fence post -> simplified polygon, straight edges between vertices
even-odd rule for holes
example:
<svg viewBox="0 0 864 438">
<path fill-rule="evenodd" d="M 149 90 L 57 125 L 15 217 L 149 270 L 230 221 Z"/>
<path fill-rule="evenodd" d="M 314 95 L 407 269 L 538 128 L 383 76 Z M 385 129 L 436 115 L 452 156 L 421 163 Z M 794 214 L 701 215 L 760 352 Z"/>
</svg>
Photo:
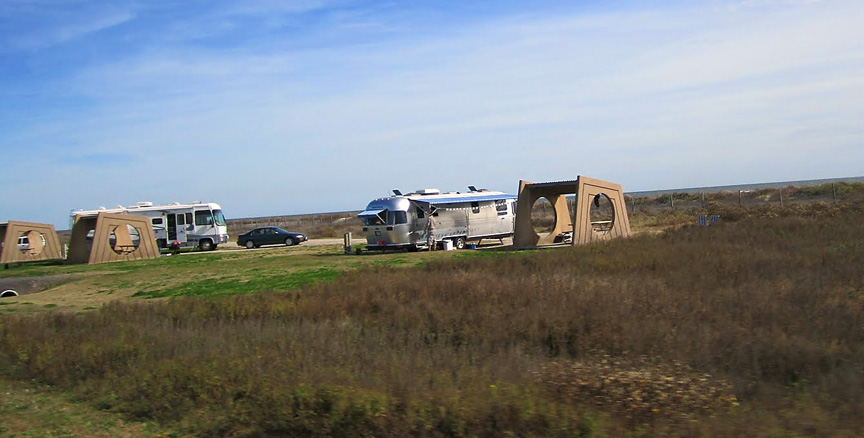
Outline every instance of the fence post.
<svg viewBox="0 0 864 438">
<path fill-rule="evenodd" d="M 833 201 L 836 205 L 837 200 L 836 193 L 835 183 L 832 183 L 832 193 Z"/>
<path fill-rule="evenodd" d="M 705 196 L 704 192 L 701 192 L 701 206 L 704 210 L 705 204 Z"/>
<path fill-rule="evenodd" d="M 670 198 L 670 204 L 672 209 L 674 210 L 674 198 L 672 193 L 671 192 L 669 196 Z"/>
<path fill-rule="evenodd" d="M 780 205 L 782 206 L 784 205 L 783 198 L 783 191 L 782 187 L 779 191 L 780 197 Z"/>
<path fill-rule="evenodd" d="M 352 252 L 352 232 L 348 232 L 343 235 L 343 250 L 345 254 L 351 254 Z"/>
</svg>

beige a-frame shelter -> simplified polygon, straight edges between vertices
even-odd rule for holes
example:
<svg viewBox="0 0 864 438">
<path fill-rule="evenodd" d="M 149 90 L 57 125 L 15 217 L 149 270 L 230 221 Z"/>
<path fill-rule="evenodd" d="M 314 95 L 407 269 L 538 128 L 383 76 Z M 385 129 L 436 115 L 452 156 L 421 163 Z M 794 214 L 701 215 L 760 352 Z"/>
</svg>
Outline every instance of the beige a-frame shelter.
<svg viewBox="0 0 864 438">
<path fill-rule="evenodd" d="M 521 179 L 519 188 L 514 243 L 515 248 L 531 248 L 555 243 L 556 237 L 567 231 L 572 231 L 572 245 L 579 245 L 621 237 L 629 237 L 631 233 L 628 215 L 621 185 L 579 175 L 576 180 L 567 181 L 534 183 Z M 541 197 L 547 199 L 553 206 L 555 214 L 555 223 L 551 232 L 542 236 L 536 233 L 531 222 L 531 213 L 534 203 Z M 607 197 L 611 204 L 613 211 L 611 223 L 604 223 L 602 227 L 595 227 L 590 218 L 591 205 L 595 198 L 602 195 Z M 574 215 L 571 217 L 566 199 L 567 194 L 576 194 Z"/>
<path fill-rule="evenodd" d="M 149 218 L 144 216 L 122 214 L 100 213 L 94 217 L 83 217 L 78 219 L 73 226 L 71 236 L 68 260 L 71 263 L 82 263 L 93 264 L 118 261 L 125 261 L 154 258 L 158 257 L 160 253 L 155 238 Z M 139 239 L 136 245 L 130 232 L 129 226 L 137 230 Z M 88 234 L 93 230 L 92 241 L 88 241 Z"/>
<path fill-rule="evenodd" d="M 58 236 L 53 225 L 39 223 L 15 221 L 0 224 L 0 260 L 0 264 L 52 260 L 62 259 L 61 248 Z M 27 236 L 27 243 L 19 246 L 19 238 Z"/>
</svg>

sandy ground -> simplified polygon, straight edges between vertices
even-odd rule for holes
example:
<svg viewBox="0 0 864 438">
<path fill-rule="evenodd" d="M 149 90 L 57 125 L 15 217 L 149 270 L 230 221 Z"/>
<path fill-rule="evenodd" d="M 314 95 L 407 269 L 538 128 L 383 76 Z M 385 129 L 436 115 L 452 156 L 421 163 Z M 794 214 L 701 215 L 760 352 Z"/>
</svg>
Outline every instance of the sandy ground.
<svg viewBox="0 0 864 438">
<path fill-rule="evenodd" d="M 270 249 L 278 247 L 281 245 L 269 245 L 261 247 L 262 248 L 249 249 L 239 246 L 234 241 L 219 245 L 215 252 L 241 250 L 252 251 Z M 339 245 L 343 244 L 343 238 L 322 238 L 320 239 L 311 239 L 298 245 L 301 246 L 308 246 L 312 247 L 316 246 L 333 245 Z M 352 240 L 353 245 L 361 244 L 365 244 L 365 238 L 361 241 L 356 238 Z M 196 251 L 194 252 L 184 253 L 184 255 L 205 254 L 201 252 Z"/>
</svg>

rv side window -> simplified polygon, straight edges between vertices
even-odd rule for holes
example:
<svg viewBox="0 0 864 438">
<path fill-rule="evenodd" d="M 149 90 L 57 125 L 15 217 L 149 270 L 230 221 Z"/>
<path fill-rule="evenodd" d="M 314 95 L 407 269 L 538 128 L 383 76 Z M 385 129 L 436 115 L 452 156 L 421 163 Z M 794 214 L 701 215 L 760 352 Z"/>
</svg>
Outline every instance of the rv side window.
<svg viewBox="0 0 864 438">
<path fill-rule="evenodd" d="M 160 216 L 160 218 L 153 218 L 151 221 L 153 225 L 159 225 L 163 224 L 163 220 Z"/>
<path fill-rule="evenodd" d="M 419 206 L 418 208 L 417 206 L 416 211 L 417 218 L 424 218 L 425 216 L 425 212 Z"/>
<path fill-rule="evenodd" d="M 185 213 L 185 222 L 188 224 L 192 224 L 193 222 L 193 217 L 192 213 Z"/>
<path fill-rule="evenodd" d="M 479 202 L 473 202 L 471 203 L 472 213 L 476 214 L 480 212 L 480 209 Z"/>
<path fill-rule="evenodd" d="M 204 225 L 213 225 L 213 219 L 212 214 L 208 211 L 196 211 L 194 215 L 195 217 L 195 225 L 203 226 Z"/>
<path fill-rule="evenodd" d="M 177 221 L 177 225 L 185 225 L 185 216 L 182 214 L 177 214 L 177 218 L 176 216 Z"/>
</svg>

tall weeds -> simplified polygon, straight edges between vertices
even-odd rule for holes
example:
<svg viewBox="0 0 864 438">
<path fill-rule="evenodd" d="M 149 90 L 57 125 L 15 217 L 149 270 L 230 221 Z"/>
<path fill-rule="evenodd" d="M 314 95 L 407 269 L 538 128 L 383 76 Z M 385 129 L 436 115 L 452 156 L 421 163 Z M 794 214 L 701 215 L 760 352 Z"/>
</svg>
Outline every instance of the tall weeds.
<svg viewBox="0 0 864 438">
<path fill-rule="evenodd" d="M 112 304 L 95 313 L 8 316 L 0 320 L 0 369 L 16 378 L 35 379 L 64 387 L 101 407 L 175 425 L 200 436 L 496 436 L 616 436 L 623 434 L 698 436 L 860 436 L 864 431 L 864 237 L 860 227 L 864 214 L 858 205 L 828 209 L 826 214 L 742 214 L 736 221 L 583 247 L 529 252 L 477 252 L 473 256 L 431 263 L 410 271 L 379 267 L 348 274 L 334 282 L 292 291 L 207 299 L 190 297 L 162 303 Z"/>
</svg>

